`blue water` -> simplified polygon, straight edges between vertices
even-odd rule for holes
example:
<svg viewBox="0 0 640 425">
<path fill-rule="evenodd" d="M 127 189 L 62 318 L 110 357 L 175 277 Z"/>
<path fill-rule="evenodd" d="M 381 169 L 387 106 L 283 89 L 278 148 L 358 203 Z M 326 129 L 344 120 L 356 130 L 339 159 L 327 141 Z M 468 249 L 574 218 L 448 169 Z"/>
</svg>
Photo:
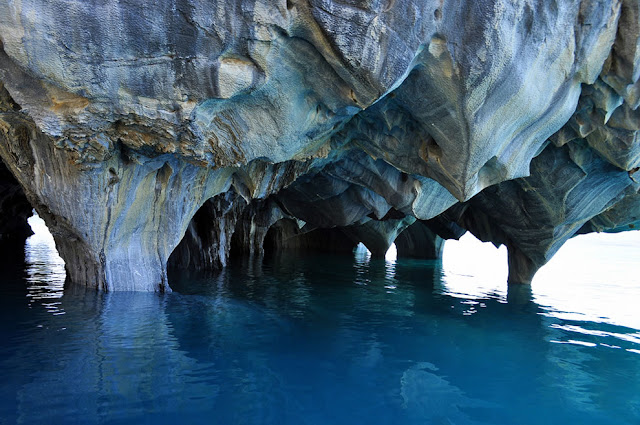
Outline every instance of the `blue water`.
<svg viewBox="0 0 640 425">
<path fill-rule="evenodd" d="M 503 253 L 473 241 L 453 242 L 446 247 L 444 262 L 373 260 L 362 249 L 352 258 L 321 256 L 276 258 L 264 264 L 236 264 L 216 276 L 180 274 L 172 277 L 173 294 L 63 292 L 64 269 L 46 237 L 35 237 L 26 242 L 27 264 L 5 268 L 0 292 L 0 423 L 69 424 L 170 424 L 183 423 L 238 424 L 640 424 L 640 347 L 638 259 L 639 239 L 617 239 L 607 247 L 588 240 L 573 247 L 574 258 L 563 258 L 544 269 L 531 287 L 507 287 Z M 604 282 L 596 271 L 617 260 Z M 595 257 L 588 257 L 590 247 L 597 247 Z M 573 274 L 566 267 L 580 264 Z"/>
</svg>

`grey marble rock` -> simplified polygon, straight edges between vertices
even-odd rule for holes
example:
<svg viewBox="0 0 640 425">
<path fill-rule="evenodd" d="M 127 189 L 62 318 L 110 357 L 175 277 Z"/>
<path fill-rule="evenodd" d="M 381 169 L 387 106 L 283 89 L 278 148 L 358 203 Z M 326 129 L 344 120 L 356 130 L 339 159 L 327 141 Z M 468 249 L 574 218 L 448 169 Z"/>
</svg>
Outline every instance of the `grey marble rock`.
<svg viewBox="0 0 640 425">
<path fill-rule="evenodd" d="M 619 232 L 640 229 L 640 185 L 636 184 L 629 187 L 624 196 L 612 206 L 594 217 L 590 220 L 580 229 L 579 233 L 604 232 Z"/>
<path fill-rule="evenodd" d="M 236 224 L 247 204 L 242 197 L 238 196 L 234 190 L 229 190 L 206 201 L 191 220 L 183 238 L 172 253 L 168 261 L 168 266 L 179 269 L 211 270 L 225 267 L 228 263 L 231 246 L 231 240 L 236 228 Z"/>
<path fill-rule="evenodd" d="M 362 242 L 374 258 L 384 258 L 390 247 L 398 237 L 401 234 L 417 220 L 411 216 L 407 216 L 401 219 L 370 220 L 360 224 L 348 226 L 342 229 L 353 241 L 357 243 Z"/>
<path fill-rule="evenodd" d="M 636 173 L 640 164 L 640 91 L 640 0 L 571 0 L 561 1 L 497 0 L 356 1 L 352 0 L 193 0 L 142 2 L 111 2 L 100 0 L 24 0 L 0 2 L 0 157 L 53 234 L 73 283 L 103 290 L 169 291 L 167 266 L 203 269 L 225 266 L 233 255 L 254 257 L 286 249 L 318 249 L 346 252 L 362 241 L 378 256 L 395 240 L 402 255 L 437 259 L 444 238 L 457 238 L 466 230 L 510 249 L 511 282 L 526 282 L 576 232 L 628 230 L 638 222 Z M 14 226 L 25 225 L 19 214 Z"/>
<path fill-rule="evenodd" d="M 509 253 L 509 283 L 530 283 L 536 271 L 550 259 L 567 240 L 579 232 L 591 219 L 604 225 L 598 230 L 606 230 L 605 226 L 618 227 L 624 219 L 616 218 L 605 224 L 602 218 L 614 213 L 615 205 L 638 207 L 626 201 L 637 193 L 638 184 L 629 178 L 629 174 L 607 162 L 588 146 L 584 139 L 581 143 L 574 141 L 561 148 L 550 145 L 532 161 L 531 176 L 498 184 L 485 190 L 466 203 L 454 206 L 444 214 L 450 220 L 470 231 L 481 240 L 506 245 Z M 626 210 L 626 214 L 637 214 L 637 210 Z"/>
</svg>

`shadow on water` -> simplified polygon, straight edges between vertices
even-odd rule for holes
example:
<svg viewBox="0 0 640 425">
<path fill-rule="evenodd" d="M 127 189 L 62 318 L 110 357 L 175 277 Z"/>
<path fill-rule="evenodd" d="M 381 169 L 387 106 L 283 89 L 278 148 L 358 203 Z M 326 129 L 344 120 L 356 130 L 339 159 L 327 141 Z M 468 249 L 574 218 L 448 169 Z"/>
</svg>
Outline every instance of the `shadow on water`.
<svg viewBox="0 0 640 425">
<path fill-rule="evenodd" d="M 169 423 L 184 422 L 310 424 L 330 423 L 483 424 L 626 424 L 637 423 L 640 416 L 640 358 L 640 342 L 633 340 L 634 330 L 559 319 L 532 301 L 531 287 L 511 286 L 506 294 L 465 295 L 457 285 L 453 291 L 440 262 L 374 259 L 360 252 L 354 257 L 279 255 L 264 263 L 241 262 L 215 274 L 183 273 L 171 276 L 173 294 L 62 292 L 56 277 L 56 259 L 39 263 L 35 255 L 1 289 L 4 302 L 0 356 L 0 416 L 6 423 Z"/>
</svg>

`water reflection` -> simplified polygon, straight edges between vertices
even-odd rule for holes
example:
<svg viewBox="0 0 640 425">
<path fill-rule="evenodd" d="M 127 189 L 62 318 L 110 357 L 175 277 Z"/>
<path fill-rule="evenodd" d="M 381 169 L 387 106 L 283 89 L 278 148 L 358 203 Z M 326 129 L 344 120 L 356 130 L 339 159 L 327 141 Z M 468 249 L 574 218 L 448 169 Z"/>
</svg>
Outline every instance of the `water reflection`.
<svg viewBox="0 0 640 425">
<path fill-rule="evenodd" d="M 322 256 L 304 257 L 285 254 L 259 267 L 252 263 L 239 263 L 217 274 L 180 274 L 172 277 L 173 294 L 115 293 L 66 293 L 55 301 L 64 315 L 51 315 L 48 297 L 31 297 L 28 309 L 24 302 L 7 303 L 7 320 L 0 323 L 4 343 L 0 348 L 0 417 L 8 423 L 185 423 L 198 422 L 270 424 L 370 423 L 389 424 L 537 424 L 541 423 L 624 424 L 639 423 L 640 411 L 640 343 L 636 329 L 595 321 L 562 318 L 535 303 L 535 288 L 520 286 L 477 295 L 448 280 L 447 262 L 379 259 Z M 30 274 L 29 286 L 48 286 L 46 275 Z"/>
<path fill-rule="evenodd" d="M 361 243 L 359 243 L 354 251 L 354 266 L 357 271 L 356 284 L 366 285 L 372 282 L 367 277 L 372 261 L 372 257 L 370 251 Z M 390 293 L 397 288 L 395 277 L 396 271 L 397 249 L 393 243 L 385 255 L 384 260 L 380 259 L 374 259 L 373 263 L 377 266 L 384 264 L 385 274 L 384 272 L 385 284 L 385 289 L 387 289 L 387 293 Z"/>
<path fill-rule="evenodd" d="M 0 416 L 10 422 L 31 423 L 102 423 L 106 420 L 138 423 L 146 421 L 162 412 L 173 413 L 173 420 L 177 420 L 181 405 L 188 405 L 190 394 L 215 395 L 215 388 L 200 380 L 199 373 L 201 366 L 183 354 L 171 332 L 164 314 L 164 299 L 148 294 L 102 294 L 94 293 L 76 297 L 63 296 L 62 304 L 67 314 L 63 316 L 41 315 L 44 327 L 18 338 L 19 348 L 12 356 L 2 358 L 2 368 L 5 384 L 0 386 L 4 401 L 0 407 Z M 167 418 L 160 422 L 169 423 Z"/>
<path fill-rule="evenodd" d="M 252 380 L 252 391 L 268 391 L 277 395 L 274 403 L 293 404 L 301 408 L 290 416 L 279 418 L 284 421 L 312 417 L 321 422 L 343 423 L 366 420 L 381 423 L 551 423 L 562 423 L 576 419 L 582 423 L 630 423 L 635 414 L 610 408 L 614 400 L 624 400 L 615 385 L 639 390 L 638 382 L 632 377 L 619 378 L 623 371 L 611 357 L 613 352 L 592 352 L 594 345 L 582 344 L 565 347 L 549 341 L 578 340 L 572 328 L 564 328 L 557 318 L 545 316 L 526 291 L 510 291 L 509 304 L 492 298 L 476 299 L 456 297 L 444 293 L 445 284 L 438 262 L 396 261 L 393 282 L 397 289 L 391 295 L 385 290 L 389 282 L 385 262 L 360 256 L 351 263 L 328 257 L 316 257 L 313 261 L 297 258 L 281 258 L 267 267 L 261 281 L 242 282 L 242 273 L 229 271 L 225 280 L 225 292 L 234 294 L 234 301 L 242 302 L 247 296 L 252 306 L 269 306 L 255 311 L 242 304 L 222 310 L 220 306 L 208 307 L 212 318 L 200 333 L 184 332 L 178 338 L 182 347 L 201 347 L 187 352 L 203 362 L 230 346 L 241 370 L 259 369 L 267 378 Z M 182 321 L 203 324 L 199 314 L 184 319 L 181 308 L 172 308 L 170 319 L 175 329 L 184 328 Z M 225 341 L 231 336 L 248 328 L 257 332 L 250 342 Z M 338 417 L 330 416 L 323 406 L 350 413 Z M 305 287 L 299 298 L 288 291 L 289 285 Z M 292 304 L 299 306 L 303 315 L 293 314 Z M 255 350 L 261 353 L 258 358 L 244 358 Z M 199 302 L 211 306 L 212 299 L 202 298 Z M 627 367 L 637 367 L 627 355 Z M 601 391 L 612 395 L 596 397 L 594 393 Z M 625 356 L 625 350 L 618 350 L 618 356 Z M 630 340 L 627 348 L 638 346 Z M 238 331 L 238 323 L 246 326 Z"/>
<path fill-rule="evenodd" d="M 476 408 L 495 408 L 495 406 L 485 402 L 468 398 L 461 389 L 453 385 L 446 379 L 438 374 L 439 369 L 433 364 L 426 362 L 418 362 L 403 373 L 401 380 L 401 393 L 403 400 L 403 407 L 409 411 L 412 419 L 417 422 L 424 421 L 428 423 L 444 424 L 461 423 L 477 423 L 465 413 L 465 409 Z"/>
</svg>

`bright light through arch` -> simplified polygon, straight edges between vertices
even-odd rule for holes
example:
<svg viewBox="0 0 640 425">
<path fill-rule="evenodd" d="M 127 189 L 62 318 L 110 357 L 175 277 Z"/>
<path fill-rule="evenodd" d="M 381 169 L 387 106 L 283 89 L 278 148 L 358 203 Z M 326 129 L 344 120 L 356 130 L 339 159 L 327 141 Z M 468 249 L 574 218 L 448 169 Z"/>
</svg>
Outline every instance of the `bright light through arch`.
<svg viewBox="0 0 640 425">
<path fill-rule="evenodd" d="M 640 231 L 631 231 L 616 234 L 596 233 L 576 236 L 568 241 L 549 262 L 538 271 L 531 284 L 532 300 L 553 316 L 569 320 L 590 320 L 640 329 L 640 317 L 637 313 L 640 300 Z M 496 298 L 506 303 L 508 268 L 506 247 L 495 248 L 492 243 L 482 243 L 468 232 L 458 241 L 450 240 L 445 243 L 443 256 L 444 288 L 446 294 L 462 298 Z"/>
<path fill-rule="evenodd" d="M 57 252 L 54 239 L 43 220 L 34 212 L 33 216 L 27 220 L 34 234 L 28 238 L 25 244 L 25 258 L 29 296 L 31 301 L 41 299 L 62 298 L 66 276 L 65 263 Z M 46 304 L 47 309 L 54 314 L 62 314 L 57 303 Z"/>
<path fill-rule="evenodd" d="M 448 294 L 456 296 L 466 296 L 480 298 L 490 296 L 506 302 L 507 292 L 507 280 L 508 272 L 506 247 L 497 248 L 491 243 L 484 243 L 475 238 L 471 233 L 467 233 L 458 240 L 447 240 L 444 245 L 443 256 L 444 285 Z"/>
<path fill-rule="evenodd" d="M 397 249 L 395 243 L 392 243 L 385 255 L 385 260 L 388 261 L 395 262 L 397 259 Z"/>
<path fill-rule="evenodd" d="M 364 258 L 371 259 L 371 253 L 361 241 L 356 247 L 354 251 L 355 255 L 360 258 Z M 397 259 L 397 248 L 395 244 L 396 243 L 392 243 L 388 250 L 385 254 L 385 260 L 395 262 Z"/>
</svg>

